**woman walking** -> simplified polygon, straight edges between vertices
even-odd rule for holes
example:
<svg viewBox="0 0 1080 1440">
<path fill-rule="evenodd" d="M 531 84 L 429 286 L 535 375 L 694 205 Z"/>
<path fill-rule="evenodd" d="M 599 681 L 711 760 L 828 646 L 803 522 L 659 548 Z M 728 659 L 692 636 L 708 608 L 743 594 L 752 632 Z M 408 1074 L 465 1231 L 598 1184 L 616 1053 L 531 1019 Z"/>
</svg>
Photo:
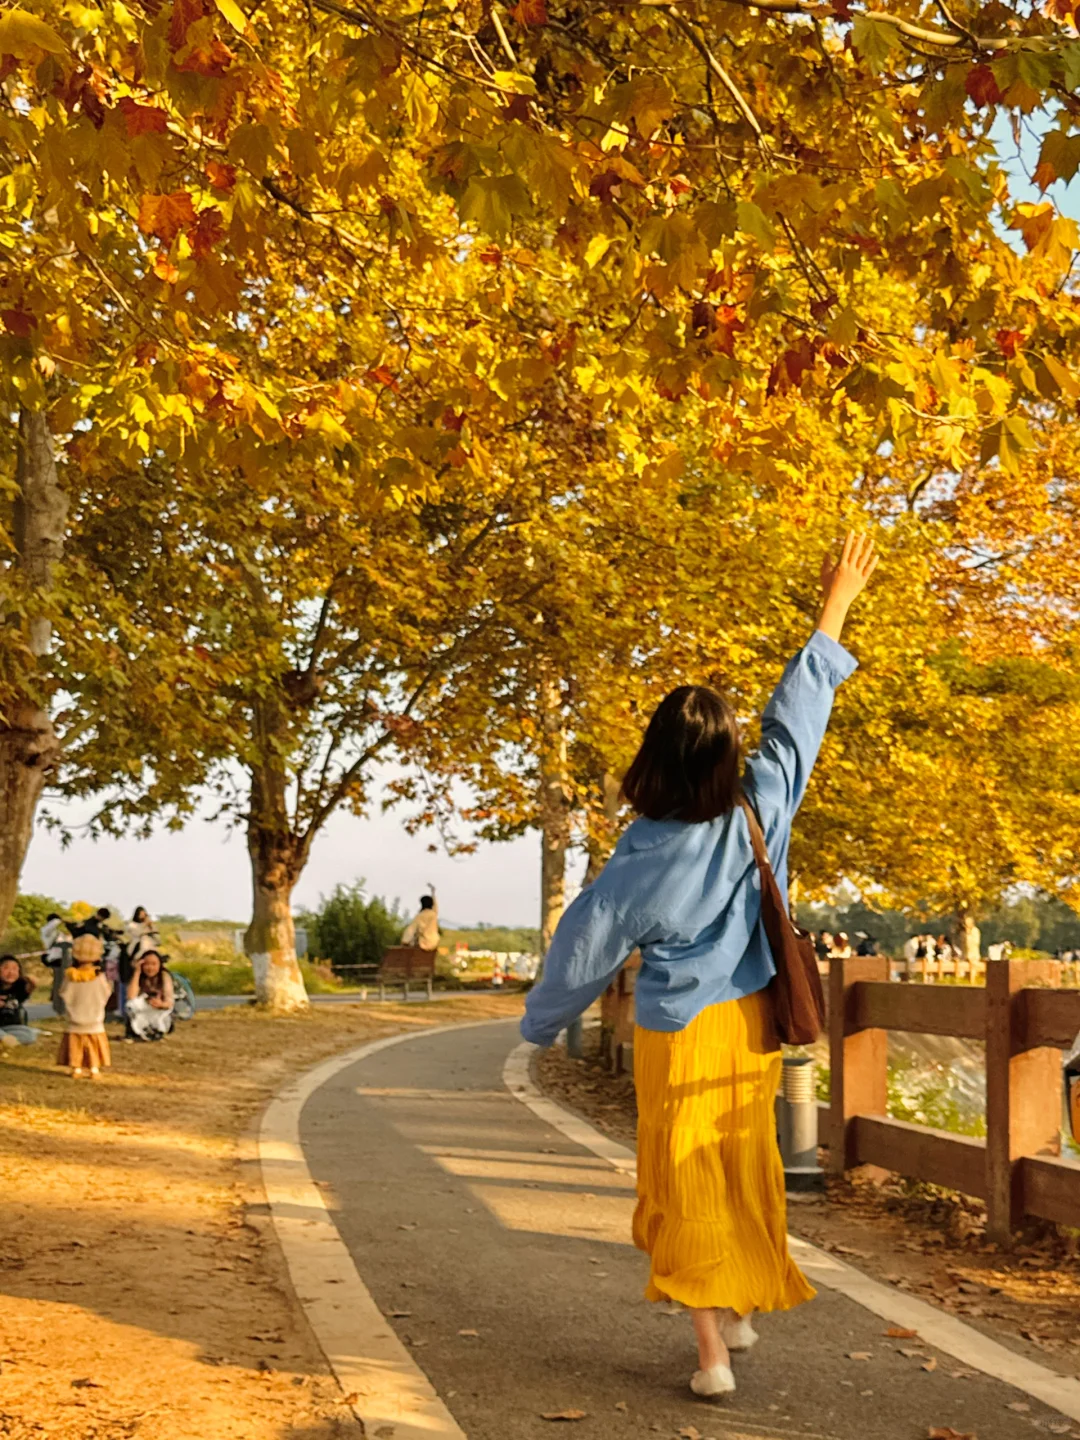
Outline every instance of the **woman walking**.
<svg viewBox="0 0 1080 1440">
<path fill-rule="evenodd" d="M 601 874 L 566 910 L 546 958 L 542 979 L 529 995 L 521 1033 L 545 1046 L 601 995 L 633 949 L 641 950 L 634 1056 L 638 1111 L 638 1198 L 633 1241 L 651 1257 L 647 1298 L 678 1301 L 692 1311 L 700 1365 L 689 1383 L 696 1394 L 711 1396 L 735 1391 L 729 1353 L 755 1344 L 751 1312 L 789 1309 L 815 1294 L 787 1253 L 783 1170 L 776 1145 L 773 1108 L 783 1058 L 773 1030 L 767 987 L 776 970 L 761 923 L 761 891 L 743 799 L 757 812 L 780 888 L 785 893 L 789 833 L 826 729 L 836 688 L 857 665 L 838 640 L 849 608 L 878 563 L 871 541 L 848 534 L 839 561 L 822 566 L 824 604 L 815 634 L 789 663 L 763 715 L 761 748 L 742 765 L 736 715 L 727 698 L 705 687 L 682 686 L 661 701 L 623 783 L 623 796 L 638 813 Z"/>
</svg>

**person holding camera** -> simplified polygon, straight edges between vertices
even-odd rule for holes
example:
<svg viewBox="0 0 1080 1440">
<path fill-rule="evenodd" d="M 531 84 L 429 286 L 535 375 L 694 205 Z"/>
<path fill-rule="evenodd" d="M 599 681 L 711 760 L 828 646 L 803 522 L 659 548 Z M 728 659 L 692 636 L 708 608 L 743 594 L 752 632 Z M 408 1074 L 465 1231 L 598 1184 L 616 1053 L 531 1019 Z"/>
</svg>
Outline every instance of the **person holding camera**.
<svg viewBox="0 0 1080 1440">
<path fill-rule="evenodd" d="M 160 954 L 154 950 L 149 950 L 132 960 L 132 974 L 127 986 L 126 1018 L 128 1038 L 137 1041 L 155 1041 L 163 1039 L 174 1027 L 174 989 L 172 979 L 164 965 Z"/>
</svg>

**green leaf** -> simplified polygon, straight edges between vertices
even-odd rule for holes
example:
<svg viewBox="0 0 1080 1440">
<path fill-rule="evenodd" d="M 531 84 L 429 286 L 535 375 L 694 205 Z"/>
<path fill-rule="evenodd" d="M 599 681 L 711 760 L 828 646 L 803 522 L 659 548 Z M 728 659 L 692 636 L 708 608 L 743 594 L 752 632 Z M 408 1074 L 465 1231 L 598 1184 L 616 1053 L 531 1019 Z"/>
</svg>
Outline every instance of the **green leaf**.
<svg viewBox="0 0 1080 1440">
<path fill-rule="evenodd" d="M 522 181 L 515 175 L 473 177 L 466 187 L 459 206 L 461 221 L 473 221 L 481 231 L 498 239 L 509 231 L 515 218 L 527 216 L 532 209 L 530 198 Z"/>
<path fill-rule="evenodd" d="M 754 238 L 764 251 L 772 252 L 775 246 L 775 230 L 762 210 L 755 203 L 740 201 L 737 206 L 737 223 L 740 230 Z"/>
<path fill-rule="evenodd" d="M 68 48 L 64 41 L 52 28 L 39 18 L 21 9 L 13 9 L 0 16 L 0 54 L 7 54 L 24 59 L 32 59 L 40 52 L 61 55 L 66 53 Z"/>
<path fill-rule="evenodd" d="M 852 35 L 852 43 L 865 60 L 874 74 L 879 73 L 886 67 L 891 52 L 899 46 L 900 42 L 895 27 L 887 22 L 879 21 L 864 15 L 859 15 L 855 19 Z"/>
</svg>

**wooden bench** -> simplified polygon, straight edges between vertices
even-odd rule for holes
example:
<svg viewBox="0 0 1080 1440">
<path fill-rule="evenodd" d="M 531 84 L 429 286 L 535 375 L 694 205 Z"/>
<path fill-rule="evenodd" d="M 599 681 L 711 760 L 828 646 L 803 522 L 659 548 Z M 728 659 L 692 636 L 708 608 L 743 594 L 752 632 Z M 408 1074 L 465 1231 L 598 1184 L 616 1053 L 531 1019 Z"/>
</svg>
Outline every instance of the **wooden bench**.
<svg viewBox="0 0 1080 1440">
<path fill-rule="evenodd" d="M 404 998 L 408 998 L 410 981 L 425 984 L 428 998 L 432 998 L 433 982 L 437 952 L 414 946 L 395 946 L 385 952 L 375 977 L 379 987 L 380 1000 L 384 999 L 387 985 L 403 985 Z"/>
</svg>

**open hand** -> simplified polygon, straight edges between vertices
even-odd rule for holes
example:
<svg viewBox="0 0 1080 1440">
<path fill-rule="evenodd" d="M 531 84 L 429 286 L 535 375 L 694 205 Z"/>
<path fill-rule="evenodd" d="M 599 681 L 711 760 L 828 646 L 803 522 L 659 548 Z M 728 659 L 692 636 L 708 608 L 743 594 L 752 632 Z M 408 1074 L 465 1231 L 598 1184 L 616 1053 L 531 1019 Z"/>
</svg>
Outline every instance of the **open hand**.
<svg viewBox="0 0 1080 1440">
<path fill-rule="evenodd" d="M 821 582 L 826 605 L 842 605 L 845 611 L 866 586 L 878 563 L 878 557 L 872 538 L 849 530 L 840 557 L 835 561 L 829 554 L 824 558 L 821 573 Z"/>
<path fill-rule="evenodd" d="M 850 605 L 866 586 L 878 563 L 878 556 L 871 538 L 851 531 L 846 536 L 841 554 L 837 561 L 827 555 L 822 565 L 821 580 L 824 596 L 824 603 L 817 629 L 833 639 L 839 641 Z"/>
</svg>

